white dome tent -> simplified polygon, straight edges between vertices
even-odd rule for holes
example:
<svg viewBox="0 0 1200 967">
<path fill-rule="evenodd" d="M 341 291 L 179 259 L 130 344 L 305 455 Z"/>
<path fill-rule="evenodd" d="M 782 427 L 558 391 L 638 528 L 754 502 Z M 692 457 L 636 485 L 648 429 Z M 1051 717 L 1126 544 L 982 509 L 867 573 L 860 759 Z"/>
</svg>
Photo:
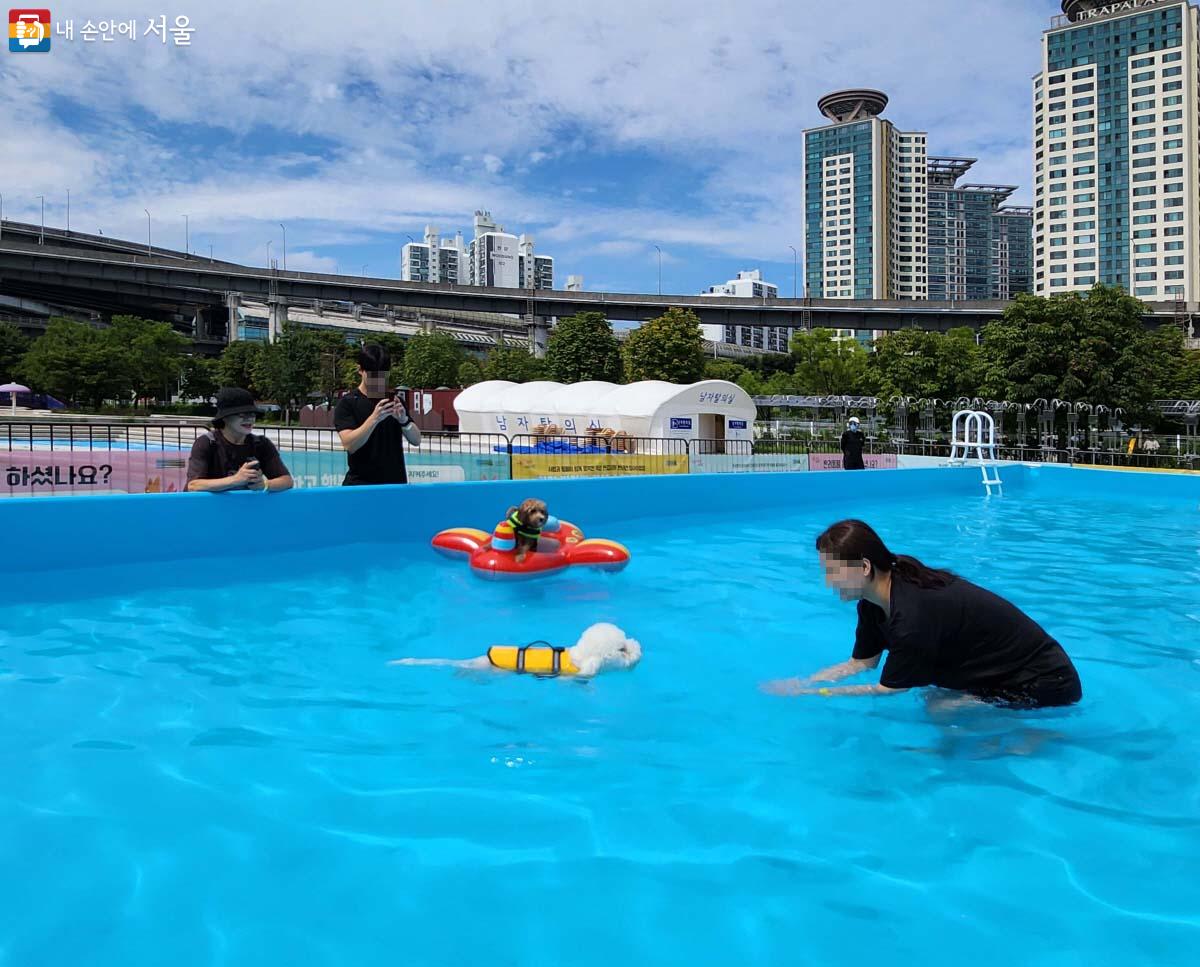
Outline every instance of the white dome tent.
<svg viewBox="0 0 1200 967">
<path fill-rule="evenodd" d="M 545 381 L 517 384 L 504 381 L 487 381 L 465 389 L 455 400 L 462 433 L 503 433 L 510 435 L 533 432 L 533 427 L 555 425 L 563 435 L 582 435 L 589 429 L 612 429 L 636 437 L 688 439 L 751 440 L 756 408 L 750 396 L 736 384 L 722 380 L 707 380 L 691 384 L 676 384 L 659 381 L 644 381 L 621 386 L 595 381 L 567 384 Z"/>
</svg>

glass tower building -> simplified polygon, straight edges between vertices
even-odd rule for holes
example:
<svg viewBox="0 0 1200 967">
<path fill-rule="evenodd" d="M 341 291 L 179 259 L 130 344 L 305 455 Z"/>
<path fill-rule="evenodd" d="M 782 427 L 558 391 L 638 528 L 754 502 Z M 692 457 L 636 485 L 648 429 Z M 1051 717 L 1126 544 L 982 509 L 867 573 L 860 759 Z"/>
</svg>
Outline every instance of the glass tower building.
<svg viewBox="0 0 1200 967">
<path fill-rule="evenodd" d="M 978 160 L 972 158 L 932 157 L 928 159 L 927 243 L 928 265 L 928 299 L 935 300 L 1007 299 L 1018 293 L 1030 291 L 1032 268 L 1032 211 L 1027 208 L 1008 207 L 1003 205 L 1017 186 L 957 183 Z"/>
<path fill-rule="evenodd" d="M 1062 0 L 1062 11 L 1042 37 L 1042 70 L 1034 78 L 1034 290 L 1040 295 L 1089 289 L 1096 281 L 1119 286 L 1147 301 L 1198 300 L 1200 247 L 1198 243 L 1197 9 L 1185 0 L 1129 0 L 1105 3 L 1094 0 Z"/>
</svg>

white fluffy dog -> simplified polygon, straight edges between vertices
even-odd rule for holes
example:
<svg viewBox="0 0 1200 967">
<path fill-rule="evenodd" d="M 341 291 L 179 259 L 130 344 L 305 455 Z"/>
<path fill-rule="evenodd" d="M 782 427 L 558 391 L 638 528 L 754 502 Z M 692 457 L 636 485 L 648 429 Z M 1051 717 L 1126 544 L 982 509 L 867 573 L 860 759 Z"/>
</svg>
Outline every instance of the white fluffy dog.
<svg viewBox="0 0 1200 967">
<path fill-rule="evenodd" d="M 508 671 L 546 676 L 562 675 L 587 678 L 607 670 L 631 668 L 640 661 L 642 651 L 639 642 L 626 636 L 620 628 L 608 623 L 597 623 L 586 629 L 575 645 L 568 648 L 556 647 L 544 642 L 534 642 L 526 646 L 506 645 L 492 645 L 485 654 L 474 658 L 462 660 L 439 658 L 406 658 L 390 661 L 391 665 L 441 665 L 467 669 Z"/>
</svg>

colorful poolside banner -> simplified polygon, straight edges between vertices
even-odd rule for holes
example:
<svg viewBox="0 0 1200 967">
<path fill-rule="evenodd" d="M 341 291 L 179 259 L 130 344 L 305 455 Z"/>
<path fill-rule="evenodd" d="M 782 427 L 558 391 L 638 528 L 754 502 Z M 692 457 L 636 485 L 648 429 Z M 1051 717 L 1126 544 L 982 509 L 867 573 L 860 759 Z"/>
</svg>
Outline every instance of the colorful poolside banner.
<svg viewBox="0 0 1200 967">
<path fill-rule="evenodd" d="M 809 453 L 808 458 L 808 469 L 813 471 L 834 470 L 843 470 L 842 462 L 843 458 L 840 453 Z M 896 469 L 898 465 L 896 453 L 882 453 L 880 454 L 864 454 L 865 469 Z"/>
<path fill-rule="evenodd" d="M 166 493 L 183 491 L 186 483 L 187 454 L 179 451 L 36 450 L 32 451 L 10 451 L 5 455 L 0 483 L 0 495 L 23 496 L 106 493 Z"/>
<path fill-rule="evenodd" d="M 569 453 L 551 454 L 512 454 L 512 479 L 535 479 L 559 477 L 591 476 L 595 477 L 658 474 L 688 474 L 689 462 L 687 454 L 656 455 L 652 454 L 573 454 Z"/>
</svg>

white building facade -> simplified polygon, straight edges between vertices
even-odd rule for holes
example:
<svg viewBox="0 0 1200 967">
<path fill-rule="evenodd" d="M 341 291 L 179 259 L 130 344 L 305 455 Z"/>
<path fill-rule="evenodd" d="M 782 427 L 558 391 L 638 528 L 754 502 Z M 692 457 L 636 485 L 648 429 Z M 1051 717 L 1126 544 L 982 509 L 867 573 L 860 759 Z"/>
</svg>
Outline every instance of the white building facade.
<svg viewBox="0 0 1200 967">
<path fill-rule="evenodd" d="M 1042 37 L 1042 69 L 1033 79 L 1034 125 L 1034 291 L 1040 295 L 1086 290 L 1098 282 L 1117 286 L 1147 301 L 1200 300 L 1200 217 L 1200 177 L 1197 117 L 1198 10 L 1185 0 L 1131 0 L 1103 3 L 1092 0 L 1063 0 L 1060 15 Z"/>
<path fill-rule="evenodd" d="M 550 256 L 534 254 L 534 236 L 524 234 L 519 237 L 507 232 L 493 221 L 489 211 L 476 211 L 474 219 L 474 236 L 468 246 L 459 232 L 451 239 L 440 238 L 436 226 L 426 226 L 423 243 L 410 242 L 402 248 L 401 276 L 404 281 L 437 282 L 510 288 L 552 289 L 554 285 L 554 259 Z"/>
<path fill-rule="evenodd" d="M 794 327 L 757 327 L 711 324 L 701 324 L 701 330 L 706 340 L 766 351 L 787 352 Z M 778 297 L 778 285 L 763 281 L 760 270 L 738 271 L 736 278 L 719 285 L 713 285 L 699 294 L 703 296 L 728 297 L 755 299 L 774 299 Z"/>
</svg>

